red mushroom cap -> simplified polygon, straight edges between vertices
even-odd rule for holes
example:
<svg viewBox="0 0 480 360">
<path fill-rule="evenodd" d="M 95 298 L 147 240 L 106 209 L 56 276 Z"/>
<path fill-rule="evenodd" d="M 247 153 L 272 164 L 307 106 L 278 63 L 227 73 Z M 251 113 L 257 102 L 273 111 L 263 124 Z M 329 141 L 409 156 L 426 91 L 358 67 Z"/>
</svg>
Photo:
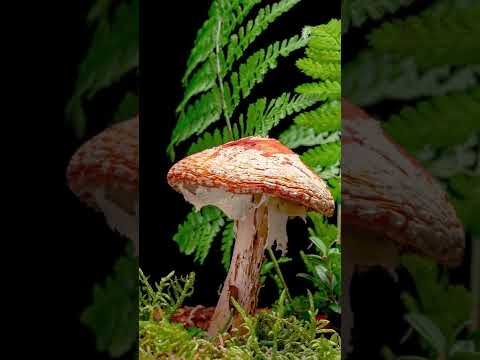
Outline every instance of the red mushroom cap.
<svg viewBox="0 0 480 360">
<path fill-rule="evenodd" d="M 379 123 L 363 111 L 342 99 L 342 120 L 343 124 L 342 141 L 342 226 L 360 231 L 364 234 L 379 235 L 393 241 L 402 252 L 413 252 L 432 257 L 442 264 L 457 265 L 462 261 L 465 244 L 463 228 L 452 206 L 449 202 L 447 194 L 436 180 L 415 160 L 411 157 L 384 132 Z"/>
<path fill-rule="evenodd" d="M 84 202 L 90 206 L 98 209 L 93 192 L 97 188 L 106 188 L 112 190 L 119 190 L 123 192 L 132 194 L 132 198 L 136 198 L 138 193 L 138 150 L 139 146 L 138 137 L 139 117 L 117 124 L 105 130 L 82 145 L 73 156 L 67 170 L 67 178 L 70 189 Z"/>
<path fill-rule="evenodd" d="M 200 186 L 210 188 L 221 188 L 231 193 L 244 194 L 267 194 L 294 202 L 319 212 L 327 216 L 332 216 L 334 209 L 334 201 L 324 181 L 301 161 L 298 155 L 275 139 L 256 137 L 248 137 L 194 154 L 181 160 L 170 169 L 167 178 L 169 184 L 178 190 L 179 185 L 185 185 Z"/>
</svg>

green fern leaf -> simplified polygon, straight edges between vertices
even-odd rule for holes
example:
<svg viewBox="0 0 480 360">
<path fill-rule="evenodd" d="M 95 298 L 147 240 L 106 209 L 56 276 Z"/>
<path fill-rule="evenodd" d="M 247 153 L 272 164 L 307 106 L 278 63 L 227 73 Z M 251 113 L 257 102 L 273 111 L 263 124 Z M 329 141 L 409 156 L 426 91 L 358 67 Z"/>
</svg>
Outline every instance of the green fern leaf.
<svg viewBox="0 0 480 360">
<path fill-rule="evenodd" d="M 272 22 L 281 15 L 289 10 L 301 0 L 283 0 L 260 9 L 255 19 L 248 21 L 246 25 L 240 27 L 237 34 L 230 35 L 236 26 L 240 24 L 251 9 L 260 0 L 238 1 L 231 2 L 220 2 L 222 7 L 217 13 L 215 19 L 211 19 L 211 22 L 215 21 L 217 25 L 216 34 L 213 28 L 208 27 L 209 33 L 212 38 L 205 50 L 210 54 L 205 53 L 197 59 L 198 61 L 195 66 L 200 62 L 205 61 L 198 71 L 194 73 L 188 84 L 186 80 L 194 68 L 189 69 L 184 80 L 186 87 L 183 100 L 177 108 L 177 112 L 181 112 L 192 97 L 213 87 L 218 78 L 223 79 L 231 70 L 235 60 L 238 60 L 249 46 L 268 26 Z M 225 60 L 224 52 L 224 48 L 228 43 L 228 49 L 225 50 L 228 55 Z"/>
<path fill-rule="evenodd" d="M 294 119 L 295 125 L 310 127 L 314 129 L 316 133 L 339 131 L 341 128 L 341 124 L 340 115 L 341 105 L 338 100 L 334 100 L 323 104 L 315 110 L 307 112 L 303 112 Z"/>
<path fill-rule="evenodd" d="M 425 11 L 416 16 L 411 16 L 404 20 L 400 20 L 385 24 L 371 33 L 369 37 L 370 46 L 381 52 L 387 52 L 405 57 L 412 56 L 417 64 L 423 68 L 445 65 L 464 65 L 480 63 L 480 43 L 478 39 L 480 35 L 480 3 L 474 1 L 471 6 L 461 7 L 454 5 L 441 7 L 439 11 Z"/>
<path fill-rule="evenodd" d="M 341 73 L 341 64 L 337 63 L 336 64 L 326 63 L 328 64 L 319 63 L 307 58 L 303 59 L 299 59 L 297 62 L 297 66 L 307 75 L 315 79 L 320 79 L 339 80 Z"/>
<path fill-rule="evenodd" d="M 174 154 L 174 147 L 194 134 L 199 134 L 205 130 L 208 126 L 219 119 L 220 119 L 222 108 L 220 96 L 218 87 L 215 86 L 214 88 L 197 100 L 194 104 L 189 106 L 186 112 L 182 113 L 173 131 L 171 142 L 168 147 L 167 150 L 173 160 Z"/>
<path fill-rule="evenodd" d="M 226 271 L 228 271 L 230 264 L 234 242 L 235 241 L 234 236 L 234 221 L 229 221 L 226 225 L 223 231 L 222 236 L 222 243 L 221 247 L 222 253 L 222 263 Z"/>
<path fill-rule="evenodd" d="M 84 107 L 84 102 L 91 99 L 101 90 L 119 81 L 128 73 L 138 67 L 138 49 L 139 27 L 138 23 L 139 13 L 139 4 L 137 0 L 128 2 L 120 2 L 114 7 L 112 16 L 106 16 L 105 10 L 110 9 L 110 4 L 105 3 L 92 8 L 90 16 L 91 25 L 95 26 L 91 44 L 85 58 L 79 66 L 74 92 L 65 109 L 67 119 L 70 120 L 79 137 L 84 135 L 86 128 L 86 117 Z"/>
<path fill-rule="evenodd" d="M 192 210 L 187 216 L 186 220 L 179 227 L 177 232 L 174 236 L 173 239 L 178 245 L 181 252 L 187 255 L 194 254 L 194 260 L 202 265 L 213 241 L 216 236 L 221 230 L 224 224 L 223 214 L 218 208 L 211 206 L 207 206 L 198 211 Z"/>
<path fill-rule="evenodd" d="M 342 15 L 343 31 L 344 33 L 348 31 L 350 27 L 359 27 L 369 20 L 373 20 L 377 21 L 386 16 L 394 13 L 403 7 L 406 7 L 412 4 L 415 0 L 342 0 Z"/>
<path fill-rule="evenodd" d="M 224 81 L 224 87 L 228 93 L 226 99 L 227 115 L 230 117 L 242 99 L 247 98 L 254 86 L 262 82 L 267 72 L 277 67 L 277 61 L 280 56 L 287 57 L 290 53 L 303 47 L 309 41 L 305 37 L 295 36 L 287 40 L 277 41 L 268 46 L 266 50 L 262 49 L 256 52 L 252 55 L 239 67 L 239 71 L 231 74 L 229 82 Z"/>
<path fill-rule="evenodd" d="M 209 11 L 209 18 L 205 21 L 203 25 L 199 30 L 189 57 L 187 61 L 186 71 L 182 79 L 182 83 L 186 84 L 189 77 L 198 65 L 207 60 L 215 48 L 215 42 L 217 38 L 216 33 L 219 29 L 218 25 L 221 24 L 220 30 L 221 30 L 220 42 L 219 46 L 226 44 L 231 33 L 236 26 L 241 23 L 255 5 L 262 1 L 260 0 L 244 0 L 218 1 L 214 0 Z"/>
<path fill-rule="evenodd" d="M 334 199 L 337 203 L 341 203 L 341 178 L 340 176 L 336 176 L 328 179 L 327 182 L 328 185 L 331 193 Z"/>
<path fill-rule="evenodd" d="M 239 28 L 238 34 L 232 35 L 229 39 L 229 44 L 227 50 L 227 55 L 225 67 L 226 70 L 230 70 L 233 63 L 240 58 L 245 51 L 261 33 L 265 31 L 268 26 L 277 18 L 288 11 L 302 0 L 283 0 L 273 4 L 265 6 L 264 8 L 260 9 L 255 19 L 248 21 L 247 25 Z"/>
<path fill-rule="evenodd" d="M 478 209 L 480 209 L 480 176 L 472 177 L 474 176 L 466 176 L 462 175 L 453 177 L 448 182 L 448 187 L 450 191 L 450 198 L 460 218 L 465 226 L 475 233 L 480 233 L 480 226 L 478 222 Z"/>
<path fill-rule="evenodd" d="M 281 143 L 290 148 L 293 149 L 297 148 L 301 146 L 314 146 L 340 140 L 340 132 L 326 133 L 316 133 L 314 129 L 310 127 L 295 125 L 295 124 L 291 126 L 280 135 L 279 139 Z"/>
<path fill-rule="evenodd" d="M 334 81 L 326 80 L 325 82 L 309 83 L 303 84 L 296 87 L 296 92 L 303 94 L 307 94 L 314 95 L 318 96 L 321 100 L 330 100 L 339 99 L 341 94 L 341 87 L 339 81 Z"/>
<path fill-rule="evenodd" d="M 387 132 L 403 146 L 412 152 L 415 153 L 421 150 L 427 145 L 434 148 L 448 147 L 463 143 L 474 133 L 480 131 L 480 124 L 478 120 L 480 117 L 480 89 L 478 87 L 467 93 L 456 94 L 433 98 L 421 102 L 414 107 L 407 107 L 401 110 L 399 114 L 392 116 L 384 126 Z M 461 123 L 457 120 L 461 118 Z"/>
<path fill-rule="evenodd" d="M 301 146 L 313 146 L 339 140 L 339 136 L 341 128 L 340 113 L 340 103 L 337 99 L 325 103 L 315 110 L 307 112 L 303 112 L 294 119 L 294 124 L 280 135 L 280 141 L 285 145 L 291 148 L 295 148 Z"/>
<path fill-rule="evenodd" d="M 341 148 L 340 142 L 331 142 L 333 143 L 322 144 L 303 153 L 301 156 L 302 161 L 316 172 L 321 178 L 326 179 L 339 175 Z"/>
<path fill-rule="evenodd" d="M 412 100 L 427 96 L 445 95 L 452 92 L 466 90 L 477 84 L 477 78 L 480 74 L 480 65 L 471 65 L 460 68 L 449 66 L 441 66 L 426 70 L 420 70 L 413 58 L 402 58 L 398 56 L 371 51 L 362 52 L 355 60 L 350 62 L 343 68 L 342 89 L 342 94 L 356 104 L 360 106 L 367 106 L 376 104 L 383 100 L 391 99 L 398 100 Z"/>
<path fill-rule="evenodd" d="M 288 93 L 284 93 L 279 97 L 271 101 L 260 119 L 255 122 L 256 123 L 255 130 L 251 135 L 267 136 L 270 130 L 274 127 L 278 125 L 280 121 L 286 117 L 310 107 L 319 101 L 319 99 L 313 96 L 299 95 L 292 95 Z M 254 122 L 252 120 L 251 120 L 254 115 L 249 113 L 247 117 L 247 124 Z"/>
<path fill-rule="evenodd" d="M 267 136 L 269 132 L 273 127 L 277 126 L 280 121 L 288 116 L 301 111 L 315 104 L 319 100 L 313 96 L 299 95 L 293 95 L 289 93 L 284 93 L 278 97 L 269 101 L 267 106 L 267 98 L 262 98 L 248 106 L 246 125 L 242 114 L 240 117 L 238 123 L 234 123 L 232 127 L 232 136 L 226 126 L 222 130 L 216 129 L 212 133 L 206 132 L 194 143 L 190 147 L 188 151 L 188 155 L 213 147 L 218 146 L 230 141 L 239 139 L 246 136 Z"/>
<path fill-rule="evenodd" d="M 287 40 L 278 41 L 268 46 L 266 50 L 262 49 L 256 52 L 240 65 L 238 72 L 233 72 L 230 77 L 230 81 L 224 81 L 223 86 L 224 94 L 216 85 L 209 91 L 201 95 L 193 105 L 189 105 L 186 111 L 181 113 L 180 117 L 172 134 L 172 138 L 167 150 L 172 158 L 174 157 L 174 147 L 187 139 L 193 135 L 202 133 L 209 125 L 220 119 L 222 111 L 222 105 L 226 117 L 230 118 L 235 110 L 243 99 L 247 98 L 254 86 L 263 81 L 265 76 L 268 71 L 275 68 L 277 64 L 277 59 L 281 56 L 287 56 L 292 52 L 304 46 L 308 40 L 303 37 L 295 36 Z"/>
<path fill-rule="evenodd" d="M 341 21 L 334 19 L 325 24 L 312 27 L 306 29 L 310 32 L 310 39 L 306 53 L 307 57 L 316 61 L 316 62 L 337 61 L 341 60 L 340 52 L 341 48 L 341 38 L 340 34 L 341 30 Z"/>
</svg>

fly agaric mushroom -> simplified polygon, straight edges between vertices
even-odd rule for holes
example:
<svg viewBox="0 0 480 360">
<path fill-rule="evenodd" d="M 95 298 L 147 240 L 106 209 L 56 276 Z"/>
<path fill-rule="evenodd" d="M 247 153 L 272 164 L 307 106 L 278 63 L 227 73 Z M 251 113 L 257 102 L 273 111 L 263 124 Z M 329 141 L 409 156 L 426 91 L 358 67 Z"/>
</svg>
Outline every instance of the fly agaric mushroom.
<svg viewBox="0 0 480 360">
<path fill-rule="evenodd" d="M 82 145 L 73 156 L 67 170 L 68 186 L 87 205 L 102 212 L 105 216 L 109 226 L 134 242 L 136 255 L 138 255 L 137 211 L 138 207 L 138 150 L 139 146 L 138 135 L 139 120 L 138 116 L 134 118 L 115 125 L 105 130 Z"/>
<path fill-rule="evenodd" d="M 349 293 L 351 278 L 356 268 L 380 265 L 393 274 L 399 255 L 403 253 L 414 253 L 430 257 L 443 264 L 453 266 L 458 265 L 462 260 L 465 244 L 463 228 L 441 185 L 382 130 L 380 123 L 347 101 L 342 99 L 342 267 L 343 295 L 342 314 L 342 343 L 347 354 L 350 349 L 350 339 L 353 322 Z"/>
<path fill-rule="evenodd" d="M 276 243 L 276 247 L 284 253 L 287 249 L 287 240 L 286 225 L 289 217 L 305 217 L 307 210 L 311 209 L 330 217 L 334 211 L 334 201 L 325 183 L 297 157 L 299 156 L 273 138 L 248 137 L 200 152 L 183 159 L 173 166 L 168 173 L 168 183 L 198 209 L 207 205 L 215 205 L 235 221 L 235 233 L 236 239 L 229 271 L 227 276 L 208 331 L 212 336 L 227 327 L 231 320 L 230 296 L 234 297 L 248 314 L 255 310 L 259 288 L 259 273 L 264 255 L 264 250 Z"/>
</svg>

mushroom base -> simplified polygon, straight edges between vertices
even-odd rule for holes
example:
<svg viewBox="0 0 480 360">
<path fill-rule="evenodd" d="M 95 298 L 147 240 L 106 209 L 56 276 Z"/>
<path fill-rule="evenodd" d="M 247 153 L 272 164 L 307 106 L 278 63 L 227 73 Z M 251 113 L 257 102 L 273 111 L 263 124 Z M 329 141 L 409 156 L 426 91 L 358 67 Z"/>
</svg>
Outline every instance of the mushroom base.
<svg viewBox="0 0 480 360">
<path fill-rule="evenodd" d="M 268 207 L 264 204 L 259 207 L 249 212 L 244 218 L 235 221 L 236 236 L 236 240 L 229 271 L 226 279 L 209 328 L 208 333 L 213 336 L 224 330 L 228 329 L 233 319 L 233 325 L 238 325 L 238 319 L 234 319 L 234 312 L 229 300 L 232 296 L 248 314 L 253 314 L 255 310 L 260 286 L 260 270 L 264 256 L 264 252 L 267 242 Z"/>
</svg>

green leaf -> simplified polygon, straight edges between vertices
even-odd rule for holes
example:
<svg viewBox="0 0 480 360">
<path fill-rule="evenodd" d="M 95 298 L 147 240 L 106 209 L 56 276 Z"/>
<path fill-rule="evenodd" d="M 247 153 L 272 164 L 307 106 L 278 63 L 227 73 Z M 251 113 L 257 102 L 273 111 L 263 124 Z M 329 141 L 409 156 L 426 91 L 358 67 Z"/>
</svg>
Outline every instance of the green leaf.
<svg viewBox="0 0 480 360">
<path fill-rule="evenodd" d="M 138 258 L 133 257 L 122 257 L 115 263 L 113 274 L 106 279 L 103 285 L 95 285 L 93 293 L 93 303 L 83 313 L 80 320 L 95 334 L 97 347 L 99 351 L 106 351 L 113 357 L 118 357 L 124 354 L 131 349 L 137 338 L 137 328 L 132 324 L 136 324 L 138 315 L 136 307 L 138 300 Z"/>
<path fill-rule="evenodd" d="M 342 0 L 342 18 L 343 28 L 342 32 L 346 33 L 351 27 L 360 27 L 365 23 L 370 20 L 378 21 L 387 15 L 393 14 L 400 9 L 408 6 L 416 0 Z"/>
<path fill-rule="evenodd" d="M 447 65 L 422 70 L 410 56 L 406 57 L 369 50 L 361 53 L 352 61 L 348 62 L 342 69 L 342 94 L 359 106 L 367 106 L 376 104 L 384 100 L 413 100 L 428 96 L 439 96 L 469 89 L 477 85 L 477 78 L 480 74 L 480 65 L 476 64 L 459 68 Z"/>
<path fill-rule="evenodd" d="M 321 177 L 325 179 L 328 179 L 339 175 L 339 171 L 341 151 L 341 147 L 340 142 L 332 142 L 330 143 L 322 144 L 305 152 L 301 155 L 301 159 L 305 164 L 311 168 Z"/>
<path fill-rule="evenodd" d="M 139 113 L 139 98 L 136 94 L 129 92 L 125 97 L 122 102 L 119 106 L 116 112 L 114 117 L 115 121 L 123 121 L 131 118 Z"/>
<path fill-rule="evenodd" d="M 399 55 L 404 57 L 413 56 L 417 64 L 423 68 L 444 65 L 456 65 L 460 66 L 480 63 L 480 42 L 476 41 L 480 34 L 480 24 L 478 20 L 480 13 L 480 6 L 479 2 L 473 2 L 468 6 L 462 7 L 451 2 L 449 6 L 445 6 L 434 11 L 426 10 L 419 14 L 403 19 L 385 23 L 370 34 L 369 39 L 370 44 L 375 50 Z"/>
<path fill-rule="evenodd" d="M 194 261 L 203 264 L 212 243 L 217 234 L 220 232 L 225 222 L 224 221 L 223 214 L 218 208 L 211 206 L 207 206 L 198 211 L 193 210 L 188 214 L 186 219 L 183 224 L 179 225 L 178 232 L 174 235 L 173 239 L 178 245 L 181 252 L 187 255 L 195 254 Z"/>
<path fill-rule="evenodd" d="M 223 231 L 222 236 L 222 243 L 221 247 L 222 253 L 222 263 L 226 271 L 228 271 L 230 264 L 234 242 L 235 241 L 234 236 L 234 221 L 229 221 L 226 225 Z"/>
<path fill-rule="evenodd" d="M 410 256 L 402 256 L 401 263 L 408 271 L 414 280 L 417 295 L 414 299 L 412 296 L 403 296 L 404 303 L 410 312 L 420 312 L 432 320 L 441 331 L 449 344 L 454 343 L 459 326 L 464 324 L 465 320 L 469 319 L 472 306 L 472 301 L 471 296 L 465 287 L 456 285 L 448 285 L 448 279 L 435 262 L 415 255 Z M 451 305 L 453 303 L 457 304 L 453 309 Z"/>
<path fill-rule="evenodd" d="M 309 83 L 300 85 L 295 89 L 298 93 L 305 94 L 315 95 L 319 96 L 321 100 L 334 100 L 339 98 L 341 94 L 340 89 L 340 84 L 338 81 L 334 81 L 326 80 L 325 82 Z"/>
<path fill-rule="evenodd" d="M 409 324 L 432 346 L 439 354 L 445 354 L 447 349 L 447 341 L 445 337 L 442 333 L 438 326 L 434 323 L 427 317 L 419 313 L 411 313 L 406 315 L 406 319 Z"/>
<path fill-rule="evenodd" d="M 466 93 L 455 94 L 432 98 L 428 100 L 420 102 L 414 107 L 409 106 L 404 108 L 397 114 L 391 117 L 384 127 L 387 132 L 398 142 L 407 149 L 414 153 L 422 149 L 428 145 L 434 148 L 448 147 L 463 143 L 474 133 L 480 130 L 480 124 L 478 120 L 480 117 L 480 88 L 477 87 Z M 463 120 L 461 122 L 457 121 L 459 117 Z"/>
<path fill-rule="evenodd" d="M 128 73 L 138 67 L 139 40 L 139 5 L 138 0 L 120 2 L 115 7 L 112 16 L 102 16 L 104 9 L 92 9 L 91 18 L 95 20 L 95 27 L 90 47 L 85 58 L 79 66 L 74 92 L 66 108 L 67 119 L 72 120 L 79 136 L 82 136 L 86 128 L 86 120 L 83 107 L 84 101 L 92 98 L 101 90 L 117 82 Z"/>
</svg>

